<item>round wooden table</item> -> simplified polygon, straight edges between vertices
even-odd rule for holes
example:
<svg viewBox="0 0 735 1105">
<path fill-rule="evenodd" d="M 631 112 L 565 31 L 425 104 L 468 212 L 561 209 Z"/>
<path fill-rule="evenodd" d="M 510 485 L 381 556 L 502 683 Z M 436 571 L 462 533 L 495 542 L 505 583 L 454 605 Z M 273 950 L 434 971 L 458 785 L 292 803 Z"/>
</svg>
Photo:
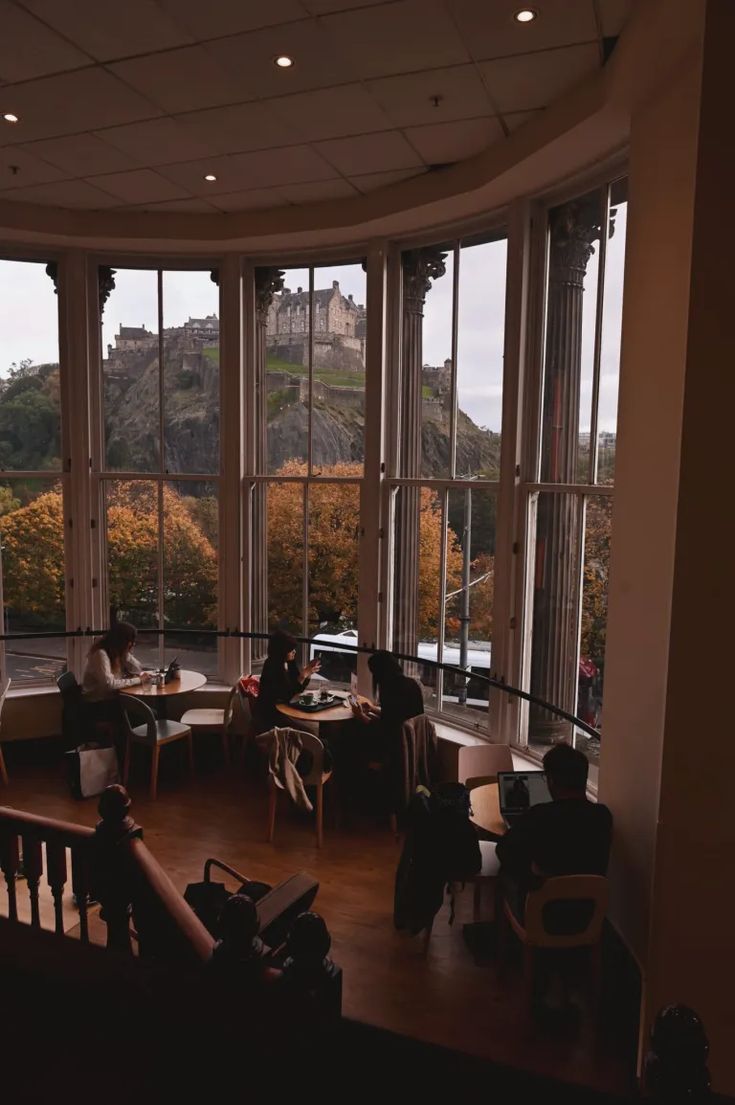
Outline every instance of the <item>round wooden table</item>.
<svg viewBox="0 0 735 1105">
<path fill-rule="evenodd" d="M 475 825 L 496 837 L 501 837 L 506 834 L 507 828 L 500 814 L 498 783 L 492 783 L 473 788 L 470 793 L 472 812 L 472 820 Z"/>
<path fill-rule="evenodd" d="M 185 693 L 199 689 L 207 682 L 206 676 L 197 672 L 186 670 L 180 670 L 178 677 L 161 686 L 150 683 L 134 685 L 124 688 L 124 693 L 130 695 L 157 699 Z"/>
<path fill-rule="evenodd" d="M 339 704 L 319 711 L 310 711 L 302 709 L 295 705 L 287 704 L 279 704 L 277 708 L 279 713 L 290 720 L 320 724 L 325 723 L 342 723 L 351 719 L 354 715 L 346 699 L 343 704 Z M 365 697 L 357 695 L 359 702 L 369 701 Z"/>
</svg>

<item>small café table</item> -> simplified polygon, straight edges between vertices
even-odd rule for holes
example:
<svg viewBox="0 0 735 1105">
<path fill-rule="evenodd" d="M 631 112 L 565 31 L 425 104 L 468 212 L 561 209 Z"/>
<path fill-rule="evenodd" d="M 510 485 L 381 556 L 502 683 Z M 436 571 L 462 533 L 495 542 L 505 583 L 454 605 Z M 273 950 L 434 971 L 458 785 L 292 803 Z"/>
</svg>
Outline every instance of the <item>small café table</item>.
<svg viewBox="0 0 735 1105">
<path fill-rule="evenodd" d="M 151 699 L 155 701 L 148 703 L 160 717 L 164 718 L 166 714 L 166 700 L 170 697 L 194 691 L 206 684 L 207 680 L 206 676 L 197 672 L 181 669 L 177 677 L 162 685 L 157 685 L 153 683 L 143 683 L 124 688 L 124 693 L 138 697 L 146 700 Z"/>
<path fill-rule="evenodd" d="M 497 839 L 505 835 L 507 828 L 501 816 L 499 802 L 499 790 L 497 782 L 473 788 L 470 793 L 472 812 L 471 820 L 478 827 Z"/>
<path fill-rule="evenodd" d="M 343 723 L 349 720 L 354 716 L 345 696 L 339 693 L 334 696 L 343 700 L 333 706 L 318 711 L 301 709 L 298 705 L 293 703 L 285 704 L 279 704 L 277 708 L 282 715 L 292 721 L 315 723 L 319 726 L 323 723 Z M 357 695 L 359 702 L 368 702 L 367 698 Z"/>
</svg>

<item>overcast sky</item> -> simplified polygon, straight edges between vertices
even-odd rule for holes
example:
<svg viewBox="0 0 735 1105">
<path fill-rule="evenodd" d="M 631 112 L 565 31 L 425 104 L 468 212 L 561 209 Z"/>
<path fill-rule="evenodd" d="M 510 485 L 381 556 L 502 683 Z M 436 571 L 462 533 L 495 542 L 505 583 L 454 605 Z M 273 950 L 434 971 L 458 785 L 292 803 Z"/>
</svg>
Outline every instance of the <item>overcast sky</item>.
<svg viewBox="0 0 735 1105">
<path fill-rule="evenodd" d="M 501 241 L 461 249 L 459 284 L 458 371 L 459 405 L 477 424 L 498 431 L 501 423 L 506 243 Z M 11 364 L 30 357 L 35 364 L 58 360 L 57 300 L 43 264 L 0 261 L 0 375 L 5 376 Z M 615 233 L 608 242 L 603 327 L 599 421 L 601 430 L 615 430 L 620 317 L 627 204 L 619 205 Z M 106 303 L 103 319 L 103 341 L 106 348 L 121 324 L 158 330 L 155 271 L 117 269 L 116 288 Z M 164 327 L 181 325 L 191 316 L 200 317 L 219 312 L 218 291 L 207 271 L 187 272 L 164 272 L 163 281 Z M 447 257 L 447 275 L 436 281 L 426 299 L 423 339 L 423 363 L 438 365 L 451 355 L 452 256 Z M 580 430 L 589 429 L 598 245 L 588 267 L 585 292 Z M 315 288 L 327 288 L 337 279 L 344 295 L 352 293 L 356 302 L 365 303 L 366 276 L 360 265 L 322 267 L 315 271 Z M 286 287 L 308 289 L 308 270 L 287 270 Z"/>
</svg>

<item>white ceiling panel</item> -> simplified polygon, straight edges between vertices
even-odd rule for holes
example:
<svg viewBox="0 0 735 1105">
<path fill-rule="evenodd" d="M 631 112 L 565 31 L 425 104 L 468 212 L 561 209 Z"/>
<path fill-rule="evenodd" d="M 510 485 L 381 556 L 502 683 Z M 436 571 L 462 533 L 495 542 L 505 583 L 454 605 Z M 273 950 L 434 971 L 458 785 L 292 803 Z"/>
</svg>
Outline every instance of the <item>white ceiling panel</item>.
<svg viewBox="0 0 735 1105">
<path fill-rule="evenodd" d="M 33 153 L 17 147 L 5 147 L 0 150 L 0 189 L 16 188 L 59 180 L 69 175 Z"/>
<path fill-rule="evenodd" d="M 351 9 L 381 5 L 385 5 L 385 0 L 303 0 L 303 4 L 312 15 L 319 15 Z"/>
<path fill-rule="evenodd" d="M 139 204 L 187 197 L 188 192 L 151 169 L 140 169 L 123 173 L 107 174 L 94 177 L 87 182 L 109 193 L 124 203 Z"/>
<path fill-rule="evenodd" d="M 117 206 L 118 202 L 110 195 L 81 180 L 41 184 L 8 192 L 0 192 L 0 198 L 5 199 L 11 198 L 22 202 L 61 207 L 91 209 L 99 209 Z"/>
<path fill-rule="evenodd" d="M 392 129 L 391 120 L 361 84 L 355 84 L 271 99 L 267 102 L 273 113 L 297 131 L 300 140 L 307 142 L 363 133 Z"/>
<path fill-rule="evenodd" d="M 316 20 L 305 20 L 300 22 L 265 28 L 254 32 L 208 43 L 207 47 L 227 71 L 245 78 L 261 98 L 284 95 L 300 91 L 354 81 L 359 74 L 352 71 L 349 62 Z M 274 56 L 285 54 L 294 58 L 295 63 L 290 69 L 281 69 L 274 64 Z"/>
<path fill-rule="evenodd" d="M 124 0 L 120 3 L 101 0 L 22 0 L 23 6 L 95 58 L 102 61 L 176 47 L 193 41 L 191 34 L 167 15 L 155 0 Z"/>
<path fill-rule="evenodd" d="M 518 57 L 502 58 L 480 64 L 490 95 L 501 113 L 531 110 L 545 107 L 585 77 L 596 71 L 600 64 L 597 44 L 572 46 Z"/>
<path fill-rule="evenodd" d="M 131 205 L 126 209 L 133 210 L 144 210 L 152 212 L 156 211 L 207 214 L 218 213 L 218 209 L 202 199 L 188 198 L 189 199 L 174 200 L 157 203 L 148 203 L 136 205 Z"/>
<path fill-rule="evenodd" d="M 372 173 L 350 177 L 351 182 L 361 193 L 368 193 L 418 175 L 422 175 L 427 170 L 408 169 L 388 172 Z"/>
<path fill-rule="evenodd" d="M 0 81 L 6 83 L 31 79 L 51 73 L 59 72 L 89 64 L 90 58 L 27 12 L 6 0 L 0 0 Z"/>
<path fill-rule="evenodd" d="M 384 109 L 395 126 L 401 127 L 444 122 L 449 120 L 490 114 L 492 109 L 486 92 L 474 64 L 458 66 L 376 80 L 367 82 L 367 88 Z M 437 106 L 433 102 L 434 97 L 440 98 Z"/>
<path fill-rule="evenodd" d="M 315 148 L 345 176 L 351 176 L 377 172 L 418 167 L 422 165 L 421 159 L 399 131 L 392 131 L 379 134 L 359 136 L 328 141 L 316 144 Z"/>
<path fill-rule="evenodd" d="M 448 0 L 448 7 L 473 58 L 484 59 L 513 55 L 594 40 L 598 35 L 593 0 L 544 0 L 538 8 L 538 18 L 530 23 L 520 24 L 512 17 L 519 6 L 513 2 L 490 3 L 486 0 Z"/>
<path fill-rule="evenodd" d="M 247 188 L 250 183 L 248 175 L 244 174 L 233 158 L 226 156 L 195 160 L 163 166 L 160 172 L 190 193 L 207 198 L 222 194 L 230 193 Z M 205 180 L 207 174 L 215 175 L 217 179 L 213 183 Z"/>
<path fill-rule="evenodd" d="M 440 0 L 398 0 L 397 3 L 357 9 L 323 17 L 321 22 L 333 40 L 336 49 L 350 65 L 353 78 L 368 78 L 464 63 L 471 59 L 453 23 Z"/>
<path fill-rule="evenodd" d="M 212 156 L 217 152 L 215 144 L 207 141 L 199 132 L 179 120 L 166 117 L 103 130 L 98 133 L 97 139 L 126 154 L 138 164 L 153 166 L 202 157 Z"/>
<path fill-rule="evenodd" d="M 232 159 L 253 188 L 270 187 L 312 181 L 332 179 L 337 175 L 332 167 L 316 152 L 307 146 L 296 146 L 288 148 L 268 150 L 234 155 Z"/>
<path fill-rule="evenodd" d="M 350 197 L 358 194 L 356 189 L 346 181 L 341 179 L 286 185 L 273 190 L 285 201 L 294 204 L 305 204 L 334 199 Z"/>
<path fill-rule="evenodd" d="M 176 118 L 211 148 L 214 153 L 245 152 L 250 150 L 284 145 L 301 142 L 298 117 L 290 124 L 272 110 L 267 103 L 253 102 L 180 115 Z"/>
<path fill-rule="evenodd" d="M 38 155 L 63 171 L 64 175 L 73 177 L 121 171 L 138 167 L 138 163 L 124 153 L 112 147 L 91 133 L 87 133 L 59 138 L 43 140 L 29 144 L 25 149 L 31 154 Z"/>
<path fill-rule="evenodd" d="M 598 0 L 602 26 L 602 35 L 611 37 L 618 36 L 632 14 L 633 8 L 633 0 Z"/>
<path fill-rule="evenodd" d="M 476 155 L 503 137 L 504 133 L 497 117 L 444 123 L 426 126 L 409 128 L 404 132 L 407 138 L 428 165 L 441 165 L 455 162 Z"/>
<path fill-rule="evenodd" d="M 225 195 L 218 195 L 214 201 L 216 207 L 221 211 L 228 213 L 256 209 L 267 209 L 279 206 L 283 206 L 282 202 L 274 191 L 266 189 L 253 189 Z"/>
<path fill-rule="evenodd" d="M 150 55 L 112 64 L 109 69 L 168 113 L 177 113 L 220 105 L 254 98 L 244 81 L 225 71 L 215 58 L 205 47 L 199 45 Z"/>
<path fill-rule="evenodd" d="M 206 4 L 199 0 L 159 0 L 160 5 L 178 24 L 183 26 L 198 39 L 206 39 L 246 32 L 263 27 L 297 20 L 308 15 L 306 6 L 297 0 L 278 0 L 278 5 L 248 0 L 207 0 Z"/>
<path fill-rule="evenodd" d="M 509 133 L 519 129 L 528 122 L 540 114 L 540 111 L 521 111 L 508 113 L 503 116 L 503 121 Z"/>
<path fill-rule="evenodd" d="M 20 122 L 12 127 L 0 128 L 0 145 L 17 144 L 44 138 L 98 129 L 158 115 L 160 111 L 112 75 L 99 68 L 91 68 L 41 79 L 13 87 L 13 109 L 20 117 Z"/>
</svg>

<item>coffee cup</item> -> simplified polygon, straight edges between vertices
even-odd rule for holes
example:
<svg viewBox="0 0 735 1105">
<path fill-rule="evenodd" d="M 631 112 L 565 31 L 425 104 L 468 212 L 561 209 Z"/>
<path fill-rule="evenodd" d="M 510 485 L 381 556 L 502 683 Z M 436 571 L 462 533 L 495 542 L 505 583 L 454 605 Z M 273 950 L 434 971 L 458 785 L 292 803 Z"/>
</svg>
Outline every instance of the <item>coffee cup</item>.
<svg viewBox="0 0 735 1105">
<path fill-rule="evenodd" d="M 314 703 L 315 696 L 313 692 L 308 692 L 304 692 L 303 697 L 304 703 L 308 705 Z"/>
</svg>

